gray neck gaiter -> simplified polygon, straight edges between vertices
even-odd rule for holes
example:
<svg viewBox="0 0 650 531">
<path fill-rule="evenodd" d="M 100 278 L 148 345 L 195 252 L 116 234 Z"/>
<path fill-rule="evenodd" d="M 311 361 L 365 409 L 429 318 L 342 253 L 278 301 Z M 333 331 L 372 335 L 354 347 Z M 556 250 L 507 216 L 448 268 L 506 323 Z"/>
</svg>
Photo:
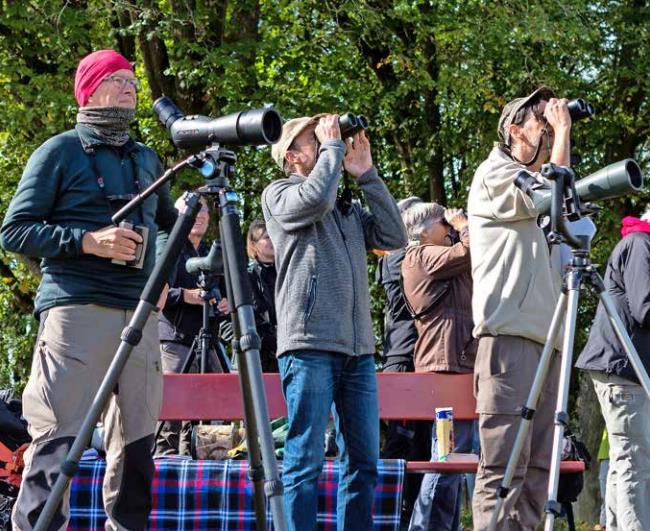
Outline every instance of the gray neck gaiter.
<svg viewBox="0 0 650 531">
<path fill-rule="evenodd" d="M 135 109 L 120 107 L 83 107 L 79 109 L 77 116 L 77 123 L 83 124 L 92 130 L 94 134 L 106 144 L 112 146 L 123 146 L 129 139 L 128 129 L 135 116 Z"/>
</svg>

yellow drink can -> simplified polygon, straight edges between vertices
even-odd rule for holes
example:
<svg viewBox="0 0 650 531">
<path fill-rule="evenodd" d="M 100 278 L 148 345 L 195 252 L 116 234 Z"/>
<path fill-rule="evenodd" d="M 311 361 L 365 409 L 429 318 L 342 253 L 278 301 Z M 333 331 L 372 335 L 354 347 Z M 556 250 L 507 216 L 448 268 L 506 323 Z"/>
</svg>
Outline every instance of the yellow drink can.
<svg viewBox="0 0 650 531">
<path fill-rule="evenodd" d="M 438 461 L 444 461 L 448 460 L 449 454 L 453 453 L 454 445 L 453 412 L 453 407 L 435 408 L 435 426 L 437 441 L 438 457 Z"/>
</svg>

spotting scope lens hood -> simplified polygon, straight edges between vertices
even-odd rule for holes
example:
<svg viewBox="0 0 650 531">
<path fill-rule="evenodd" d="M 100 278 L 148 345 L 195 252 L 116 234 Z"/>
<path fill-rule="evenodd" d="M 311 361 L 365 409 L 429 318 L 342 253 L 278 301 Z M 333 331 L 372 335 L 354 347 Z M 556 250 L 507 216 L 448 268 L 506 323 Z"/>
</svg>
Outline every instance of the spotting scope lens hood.
<svg viewBox="0 0 650 531">
<path fill-rule="evenodd" d="M 219 275 L 223 275 L 224 269 L 221 245 L 219 241 L 215 240 L 212 245 L 208 255 L 203 257 L 194 257 L 187 260 L 185 266 L 187 272 L 192 275 L 198 274 L 200 272 L 205 272 Z"/>
</svg>

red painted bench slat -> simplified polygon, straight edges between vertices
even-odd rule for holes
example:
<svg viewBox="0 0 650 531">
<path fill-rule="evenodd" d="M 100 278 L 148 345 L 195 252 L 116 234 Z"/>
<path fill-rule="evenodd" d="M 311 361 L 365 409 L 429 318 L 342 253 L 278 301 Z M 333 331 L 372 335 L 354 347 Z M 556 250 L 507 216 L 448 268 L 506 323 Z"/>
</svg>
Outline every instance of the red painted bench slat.
<svg viewBox="0 0 650 531">
<path fill-rule="evenodd" d="M 454 419 L 477 419 L 473 394 L 473 374 L 399 373 L 378 373 L 379 412 L 382 419 L 433 420 L 436 407 L 454 407 Z M 238 374 L 194 374 L 188 375 L 166 374 L 164 378 L 164 398 L 160 419 L 165 420 L 233 420 L 244 419 Z M 445 462 L 407 462 L 407 471 L 416 473 L 431 472 L 475 472 L 478 464 L 477 456 L 470 454 L 457 454 Z M 286 407 L 278 374 L 263 374 L 270 418 L 286 416 Z M 563 462 L 561 471 L 571 473 L 584 471 L 584 462 Z"/>
<path fill-rule="evenodd" d="M 455 419 L 476 419 L 472 375 L 421 373 L 377 373 L 380 412 L 381 419 L 433 420 L 436 407 L 453 407 Z M 238 376 L 234 374 L 206 374 L 176 375 L 169 374 L 164 376 L 164 400 L 160 418 L 164 420 L 207 420 L 214 419 L 229 420 L 242 419 L 244 415 Z M 264 374 L 265 387 L 271 418 L 287 415 L 278 374 Z"/>
<path fill-rule="evenodd" d="M 442 462 L 416 461 L 408 461 L 406 465 L 407 472 L 417 473 L 436 472 L 446 473 L 459 472 L 476 472 L 478 464 L 478 456 L 474 454 L 450 454 L 449 460 Z M 560 470 L 564 473 L 577 473 L 585 470 L 583 461 L 562 461 Z"/>
</svg>

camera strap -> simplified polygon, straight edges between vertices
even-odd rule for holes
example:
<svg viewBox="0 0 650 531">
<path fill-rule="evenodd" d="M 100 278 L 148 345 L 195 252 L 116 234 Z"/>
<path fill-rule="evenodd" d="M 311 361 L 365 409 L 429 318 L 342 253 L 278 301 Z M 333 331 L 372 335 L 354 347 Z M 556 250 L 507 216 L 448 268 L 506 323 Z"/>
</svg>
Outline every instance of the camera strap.
<svg viewBox="0 0 650 531">
<path fill-rule="evenodd" d="M 531 166 L 536 160 L 539 155 L 541 148 L 543 144 L 543 139 L 546 138 L 546 146 L 550 156 L 550 136 L 546 125 L 542 130 L 533 155 L 528 161 L 522 161 L 516 158 L 512 153 L 510 146 L 503 143 L 499 144 L 500 149 L 514 161 L 525 166 Z"/>
<path fill-rule="evenodd" d="M 352 207 L 353 197 L 347 173 L 344 169 L 343 174 L 343 187 L 342 191 L 338 194 L 336 202 L 338 208 L 345 217 L 350 214 Z"/>
<path fill-rule="evenodd" d="M 110 217 L 117 211 L 112 207 L 116 203 L 121 203 L 125 204 L 140 194 L 141 190 L 140 183 L 138 177 L 138 170 L 137 163 L 135 159 L 135 153 L 132 151 L 128 153 L 129 159 L 131 163 L 132 172 L 132 176 L 136 193 L 119 194 L 111 195 L 107 194 L 104 177 L 98 167 L 95 148 L 90 147 L 85 150 L 90 157 L 91 164 L 96 180 L 98 186 L 107 204 Z M 143 208 L 140 204 L 139 209 L 141 223 L 145 223 Z M 124 158 L 120 156 L 120 164 L 123 164 Z"/>
</svg>

